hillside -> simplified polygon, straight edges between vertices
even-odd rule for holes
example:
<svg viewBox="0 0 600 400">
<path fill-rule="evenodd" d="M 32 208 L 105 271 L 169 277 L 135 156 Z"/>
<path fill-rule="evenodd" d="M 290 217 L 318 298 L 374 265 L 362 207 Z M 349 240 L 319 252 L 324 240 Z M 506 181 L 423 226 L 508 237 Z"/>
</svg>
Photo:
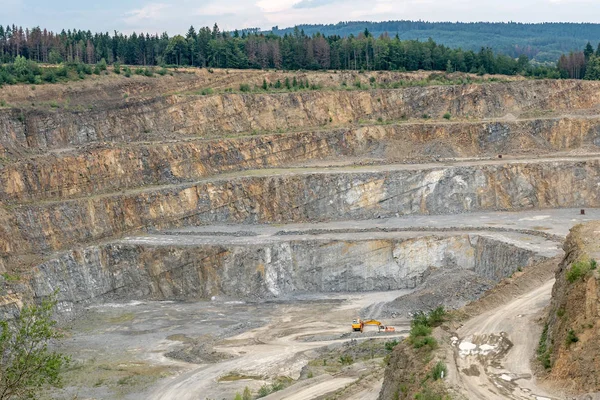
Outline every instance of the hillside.
<svg viewBox="0 0 600 400">
<path fill-rule="evenodd" d="M 398 34 L 401 39 L 406 39 L 426 41 L 429 37 L 438 43 L 451 47 L 477 51 L 482 47 L 490 47 L 498 52 L 515 57 L 524 54 L 533 59 L 540 62 L 550 61 L 555 62 L 561 54 L 582 49 L 588 41 L 595 42 L 600 36 L 600 24 L 554 23 L 527 24 L 519 23 L 493 23 L 479 22 L 475 23 L 408 21 L 394 21 L 378 22 L 355 21 L 326 25 L 301 25 L 297 26 L 309 36 L 318 32 L 327 36 L 332 35 L 338 35 L 344 37 L 351 35 L 357 35 L 367 29 L 376 37 L 387 32 L 391 36 Z M 279 35 L 292 34 L 295 28 L 278 29 L 274 26 L 273 33 Z"/>
</svg>

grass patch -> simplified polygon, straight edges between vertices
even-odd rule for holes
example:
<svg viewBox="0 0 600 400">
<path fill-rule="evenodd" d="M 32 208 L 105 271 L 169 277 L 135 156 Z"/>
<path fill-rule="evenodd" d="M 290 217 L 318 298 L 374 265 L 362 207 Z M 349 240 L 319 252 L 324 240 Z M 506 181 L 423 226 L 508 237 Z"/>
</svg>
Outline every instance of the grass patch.
<svg viewBox="0 0 600 400">
<path fill-rule="evenodd" d="M 245 375 L 238 372 L 232 371 L 234 372 L 231 372 L 226 375 L 219 377 L 218 382 L 233 382 L 243 380 L 261 380 L 265 378 L 261 376 Z"/>
<path fill-rule="evenodd" d="M 4 274 L 1 274 L 5 281 L 10 282 L 17 282 L 21 280 L 21 279 L 20 275 L 16 274 L 2 273 Z"/>
</svg>

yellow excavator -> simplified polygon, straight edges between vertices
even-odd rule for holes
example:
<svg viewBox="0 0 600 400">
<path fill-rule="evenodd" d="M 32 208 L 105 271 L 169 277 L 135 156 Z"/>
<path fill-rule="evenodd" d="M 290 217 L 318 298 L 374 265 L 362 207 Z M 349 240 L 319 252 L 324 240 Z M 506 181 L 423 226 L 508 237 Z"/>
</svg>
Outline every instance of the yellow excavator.
<svg viewBox="0 0 600 400">
<path fill-rule="evenodd" d="M 393 327 L 383 325 L 381 322 L 373 319 L 365 321 L 363 321 L 360 319 L 355 319 L 352 323 L 352 330 L 356 332 L 357 331 L 363 332 L 365 326 L 378 326 L 378 331 L 393 332 L 395 331 L 395 328 Z"/>
</svg>

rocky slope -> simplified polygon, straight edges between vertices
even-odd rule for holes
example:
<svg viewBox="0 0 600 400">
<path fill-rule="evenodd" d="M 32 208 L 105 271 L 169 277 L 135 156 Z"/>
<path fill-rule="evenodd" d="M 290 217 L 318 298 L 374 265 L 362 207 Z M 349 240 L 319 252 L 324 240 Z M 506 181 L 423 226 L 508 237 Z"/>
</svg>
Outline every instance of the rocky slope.
<svg viewBox="0 0 600 400">
<path fill-rule="evenodd" d="M 596 222 L 573 227 L 564 245 L 565 255 L 556 274 L 556 281 L 552 293 L 552 301 L 545 331 L 540 341 L 539 356 L 540 362 L 547 368 L 546 377 L 551 385 L 578 395 L 585 393 L 600 392 L 600 344 L 598 340 L 600 333 L 600 273 L 593 260 L 600 260 L 600 238 L 598 231 L 600 224 Z"/>
</svg>

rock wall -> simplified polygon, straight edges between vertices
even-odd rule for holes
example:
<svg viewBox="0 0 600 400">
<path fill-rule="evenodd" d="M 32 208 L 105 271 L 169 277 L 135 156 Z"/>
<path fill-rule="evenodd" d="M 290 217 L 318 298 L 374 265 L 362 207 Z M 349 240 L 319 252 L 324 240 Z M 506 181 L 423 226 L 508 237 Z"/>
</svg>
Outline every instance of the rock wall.
<svg viewBox="0 0 600 400">
<path fill-rule="evenodd" d="M 553 118 L 511 122 L 457 123 L 417 123 L 374 126 L 211 140 L 186 140 L 92 147 L 79 152 L 48 154 L 5 165 L 0 171 L 0 200 L 10 203 L 72 198 L 152 185 L 161 185 L 194 181 L 208 176 L 226 172 L 269 167 L 278 167 L 318 159 L 352 156 L 373 158 L 385 161 L 429 161 L 438 157 L 478 157 L 503 153 L 517 154 L 526 152 L 561 151 L 600 144 L 600 119 Z"/>
<path fill-rule="evenodd" d="M 600 101 L 600 83 L 562 80 L 550 81 L 531 81 L 525 81 L 493 84 L 419 87 L 391 90 L 351 91 L 322 91 L 269 94 L 222 94 L 210 96 L 176 95 L 124 102 L 115 102 L 88 111 L 19 109 L 0 110 L 0 145 L 7 149 L 54 148 L 66 147 L 100 141 L 137 141 L 151 132 L 176 133 L 209 137 L 219 137 L 226 133 L 307 129 L 331 125 L 343 125 L 361 120 L 398 120 L 409 117 L 420 118 L 424 113 L 440 119 L 446 111 L 456 117 L 475 118 L 502 117 L 509 113 L 545 110 L 566 110 L 592 108 Z"/>
<path fill-rule="evenodd" d="M 595 222 L 573 227 L 564 245 L 565 255 L 556 274 L 556 282 L 553 288 L 551 306 L 547 321 L 547 337 L 541 339 L 546 351 L 541 358 L 547 357 L 548 376 L 550 383 L 576 395 L 595 392 L 600 392 L 600 335 L 600 272 L 597 268 L 571 281 L 567 278 L 577 262 L 589 265 L 591 260 L 600 260 L 600 239 L 598 235 L 600 223 Z"/>
<path fill-rule="evenodd" d="M 284 241 L 275 243 L 241 245 L 147 246 L 124 242 L 70 251 L 35 268 L 31 284 L 35 297 L 45 297 L 58 287 L 61 311 L 67 316 L 89 302 L 117 298 L 121 300 L 141 299 L 186 300 L 222 295 L 239 299 L 257 299 L 287 296 L 296 293 L 346 292 L 412 288 L 421 283 L 429 268 L 463 268 L 498 279 L 510 274 L 520 266 L 527 266 L 539 258 L 534 252 L 502 242 L 474 235 L 465 234 L 451 237 L 428 236 L 410 240 L 394 239 L 351 241 L 317 239 Z"/>
<path fill-rule="evenodd" d="M 362 219 L 414 214 L 443 214 L 475 211 L 573 207 L 600 207 L 599 160 L 577 161 L 562 161 L 519 163 L 496 163 L 451 166 L 425 169 L 389 166 L 321 172 L 290 173 L 283 171 L 262 176 L 264 172 L 256 171 L 247 176 L 225 178 L 192 184 L 126 192 L 122 194 L 104 195 L 69 201 L 16 206 L 10 212 L 0 216 L 0 253 L 8 263 L 11 257 L 29 253 L 41 253 L 63 249 L 75 244 L 103 239 L 146 228 L 161 228 L 217 222 L 268 223 Z"/>
</svg>

